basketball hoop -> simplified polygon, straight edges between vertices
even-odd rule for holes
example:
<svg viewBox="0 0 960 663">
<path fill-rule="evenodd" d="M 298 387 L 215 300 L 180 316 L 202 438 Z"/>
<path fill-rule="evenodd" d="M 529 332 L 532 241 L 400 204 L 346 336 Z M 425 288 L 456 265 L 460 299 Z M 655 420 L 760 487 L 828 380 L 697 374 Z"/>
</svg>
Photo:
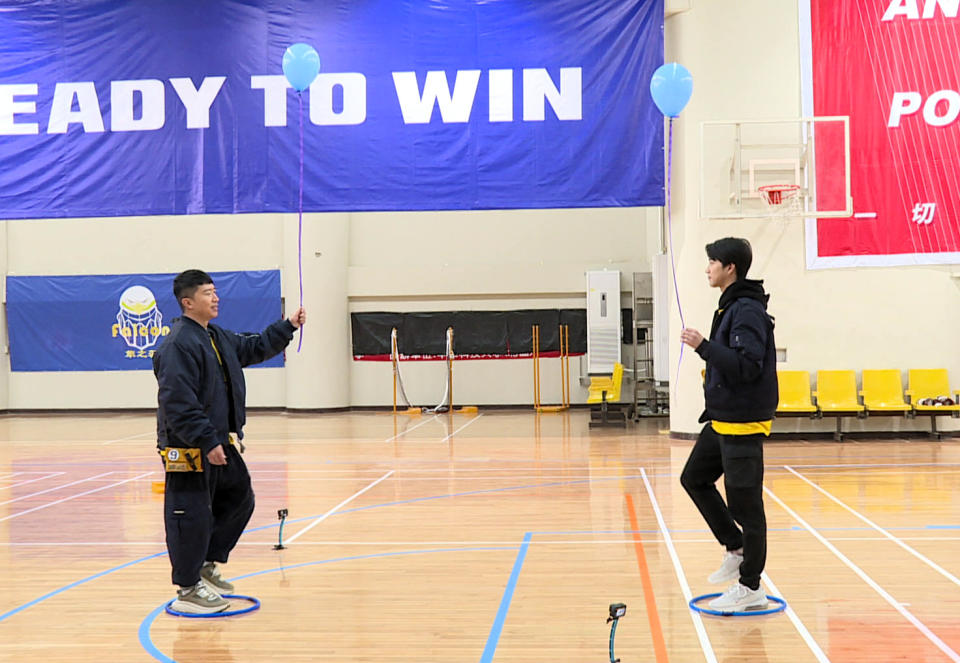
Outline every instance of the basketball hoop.
<svg viewBox="0 0 960 663">
<path fill-rule="evenodd" d="M 772 184 L 758 187 L 758 192 L 768 206 L 772 208 L 778 208 L 783 205 L 785 206 L 798 207 L 800 186 L 795 184 Z M 795 202 L 787 203 L 791 200 Z"/>
</svg>

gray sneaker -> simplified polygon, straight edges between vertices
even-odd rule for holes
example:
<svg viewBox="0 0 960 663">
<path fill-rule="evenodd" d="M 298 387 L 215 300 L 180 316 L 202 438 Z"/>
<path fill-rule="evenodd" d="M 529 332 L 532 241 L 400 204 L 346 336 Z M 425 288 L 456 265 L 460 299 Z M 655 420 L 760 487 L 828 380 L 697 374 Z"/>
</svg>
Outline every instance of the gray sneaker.
<svg viewBox="0 0 960 663">
<path fill-rule="evenodd" d="M 234 590 L 234 585 L 222 578 L 218 568 L 214 562 L 206 562 L 202 567 L 200 572 L 201 578 L 204 582 L 219 594 L 231 594 Z"/>
<path fill-rule="evenodd" d="M 208 586 L 202 580 L 186 591 L 181 589 L 170 607 L 175 611 L 194 614 L 209 614 L 221 612 L 227 609 L 230 603 L 224 599 L 215 591 Z"/>
</svg>

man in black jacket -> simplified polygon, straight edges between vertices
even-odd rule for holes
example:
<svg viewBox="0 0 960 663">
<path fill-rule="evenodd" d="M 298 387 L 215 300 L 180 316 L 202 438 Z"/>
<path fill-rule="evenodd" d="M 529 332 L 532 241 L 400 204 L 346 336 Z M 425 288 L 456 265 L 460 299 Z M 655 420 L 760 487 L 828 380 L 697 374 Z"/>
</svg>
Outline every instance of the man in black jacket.
<svg viewBox="0 0 960 663">
<path fill-rule="evenodd" d="M 234 586 L 222 578 L 215 563 L 225 563 L 254 510 L 254 498 L 249 473 L 240 454 L 245 420 L 245 385 L 242 367 L 267 360 L 283 350 L 307 317 L 301 307 L 289 318 L 272 324 L 259 334 L 237 334 L 209 323 L 218 315 L 218 297 L 211 276 L 199 270 L 188 270 L 175 277 L 172 288 L 183 313 L 155 354 L 152 364 L 158 384 L 158 445 L 166 467 L 164 518 L 173 583 L 180 587 L 172 608 L 181 612 L 201 614 L 221 612 L 230 605 L 220 594 L 232 592 Z"/>
<path fill-rule="evenodd" d="M 721 289 L 718 308 L 714 315 L 708 341 L 696 329 L 682 330 L 682 341 L 694 349 L 706 362 L 704 381 L 705 409 L 699 420 L 705 423 L 681 475 L 681 483 L 693 500 L 716 538 L 726 549 L 720 568 L 709 577 L 710 582 L 721 583 L 739 579 L 723 594 L 709 603 L 711 609 L 728 612 L 766 609 L 768 601 L 759 583 L 766 559 L 766 523 L 763 502 L 763 441 L 769 434 L 778 399 L 773 319 L 766 311 L 769 295 L 764 292 L 762 282 L 745 278 L 752 261 L 752 251 L 748 241 L 738 238 L 724 238 L 707 245 L 708 266 L 706 271 L 710 285 Z M 726 504 L 714 484 L 723 474 L 727 499 Z"/>
</svg>

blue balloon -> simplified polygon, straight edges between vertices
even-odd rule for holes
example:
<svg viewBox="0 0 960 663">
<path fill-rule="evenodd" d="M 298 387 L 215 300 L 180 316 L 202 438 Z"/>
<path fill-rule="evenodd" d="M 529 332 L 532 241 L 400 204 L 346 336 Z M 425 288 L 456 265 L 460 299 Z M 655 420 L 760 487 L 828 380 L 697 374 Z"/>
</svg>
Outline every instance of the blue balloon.
<svg viewBox="0 0 960 663">
<path fill-rule="evenodd" d="M 309 87 L 316 77 L 320 68 L 320 60 L 317 51 L 310 45 L 303 43 L 296 43 L 287 48 L 282 59 L 282 70 L 287 80 L 297 92 L 301 92 Z"/>
<path fill-rule="evenodd" d="M 664 115 L 670 117 L 677 117 L 687 104 L 692 94 L 693 82 L 692 75 L 685 67 L 677 63 L 666 63 L 658 68 L 654 73 L 650 82 L 650 90 L 654 101 Z"/>
</svg>

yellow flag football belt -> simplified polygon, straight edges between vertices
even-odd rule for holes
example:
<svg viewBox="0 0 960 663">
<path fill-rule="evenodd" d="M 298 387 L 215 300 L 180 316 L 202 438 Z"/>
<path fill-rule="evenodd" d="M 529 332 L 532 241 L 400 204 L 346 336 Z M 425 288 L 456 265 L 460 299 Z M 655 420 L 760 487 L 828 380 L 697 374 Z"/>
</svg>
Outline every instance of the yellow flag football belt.
<svg viewBox="0 0 960 663">
<path fill-rule="evenodd" d="M 165 468 L 167 472 L 202 472 L 203 468 L 201 458 L 202 449 L 196 448 L 185 448 L 169 447 L 159 451 L 164 460 Z"/>
</svg>

